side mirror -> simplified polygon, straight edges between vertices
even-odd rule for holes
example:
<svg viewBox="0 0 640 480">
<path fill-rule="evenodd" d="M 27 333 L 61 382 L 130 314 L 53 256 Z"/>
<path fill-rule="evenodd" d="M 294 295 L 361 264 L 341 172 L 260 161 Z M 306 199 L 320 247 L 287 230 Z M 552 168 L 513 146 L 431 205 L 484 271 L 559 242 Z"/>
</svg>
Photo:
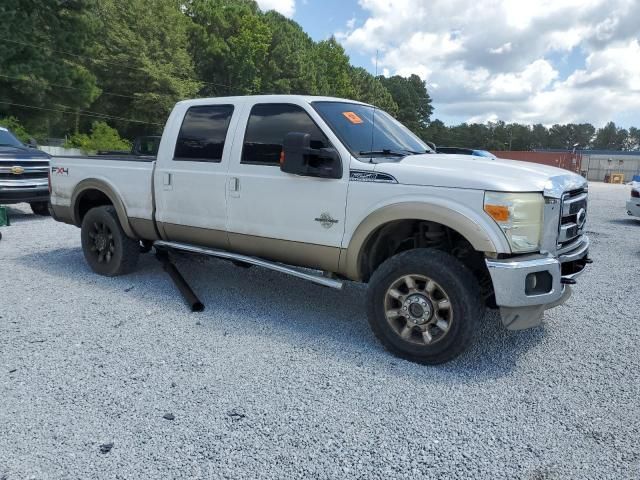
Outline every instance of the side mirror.
<svg viewBox="0 0 640 480">
<path fill-rule="evenodd" d="M 33 138 L 29 138 L 29 139 L 27 142 L 27 146 L 30 148 L 37 149 L 38 147 L 38 145 L 35 139 Z"/>
<path fill-rule="evenodd" d="M 304 176 L 338 179 L 342 177 L 342 168 L 338 152 L 332 148 L 313 149 L 310 145 L 311 136 L 307 133 L 297 132 L 290 132 L 285 137 L 283 144 L 283 150 L 280 163 L 280 167 L 283 172 Z"/>
</svg>

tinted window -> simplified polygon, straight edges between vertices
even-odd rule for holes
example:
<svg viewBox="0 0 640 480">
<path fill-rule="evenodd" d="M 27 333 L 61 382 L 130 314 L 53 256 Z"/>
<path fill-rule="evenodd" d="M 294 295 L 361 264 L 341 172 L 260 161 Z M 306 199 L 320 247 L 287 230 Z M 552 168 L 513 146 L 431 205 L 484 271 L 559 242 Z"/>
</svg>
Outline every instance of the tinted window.
<svg viewBox="0 0 640 480">
<path fill-rule="evenodd" d="M 249 119 L 245 136 L 242 159 L 242 163 L 278 165 L 285 135 L 291 132 L 301 132 L 311 134 L 311 148 L 328 148 L 330 143 L 311 118 L 301 107 L 287 104 L 262 104 L 253 106 Z"/>
<path fill-rule="evenodd" d="M 174 155 L 174 160 L 188 161 L 221 162 L 226 135 L 234 107 L 230 105 L 214 105 L 212 106 L 199 106 L 189 108 L 185 116 L 179 133 Z"/>
</svg>

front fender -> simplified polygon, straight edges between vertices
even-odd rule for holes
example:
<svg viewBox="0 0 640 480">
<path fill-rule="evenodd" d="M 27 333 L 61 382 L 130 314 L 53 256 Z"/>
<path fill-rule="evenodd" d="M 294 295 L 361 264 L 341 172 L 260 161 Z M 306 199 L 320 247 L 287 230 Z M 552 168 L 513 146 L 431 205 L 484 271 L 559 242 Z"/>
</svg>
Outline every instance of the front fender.
<svg viewBox="0 0 640 480">
<path fill-rule="evenodd" d="M 405 220 L 421 220 L 434 222 L 448 227 L 462 235 L 477 251 L 489 253 L 497 253 L 510 252 L 510 248 L 505 237 L 498 229 L 497 225 L 491 225 L 488 218 L 483 218 L 479 213 L 460 205 L 452 205 L 435 199 L 429 203 L 418 201 L 412 201 L 396 203 L 379 208 L 368 215 L 356 228 L 348 244 L 347 248 L 343 250 L 340 260 L 340 270 L 346 277 L 356 280 L 362 279 L 360 268 L 363 249 L 371 235 L 382 226 L 392 221 Z"/>
</svg>

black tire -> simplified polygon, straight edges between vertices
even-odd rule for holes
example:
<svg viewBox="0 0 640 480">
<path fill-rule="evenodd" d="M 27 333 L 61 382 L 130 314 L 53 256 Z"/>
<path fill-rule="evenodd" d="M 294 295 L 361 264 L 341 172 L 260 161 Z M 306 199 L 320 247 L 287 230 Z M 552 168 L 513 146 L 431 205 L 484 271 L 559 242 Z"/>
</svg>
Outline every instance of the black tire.
<svg viewBox="0 0 640 480">
<path fill-rule="evenodd" d="M 48 202 L 32 202 L 31 201 L 30 206 L 34 214 L 41 216 L 50 216 L 50 214 Z"/>
<path fill-rule="evenodd" d="M 439 364 L 454 359 L 471 344 L 483 311 L 478 284 L 472 272 L 453 256 L 441 251 L 430 249 L 413 249 L 399 254 L 386 260 L 374 273 L 370 279 L 367 294 L 367 310 L 369 323 L 375 335 L 386 348 L 395 355 L 410 361 L 425 364 Z M 417 305 L 417 315 L 423 315 L 420 319 L 405 314 L 407 304 L 412 311 L 412 302 L 417 300 L 428 305 L 423 308 Z M 402 280 L 409 276 L 415 285 L 413 290 Z M 428 287 L 434 291 L 430 294 L 426 292 L 428 280 L 432 282 Z M 446 329 L 437 327 L 441 317 Z M 425 284 L 419 283 L 426 277 Z M 446 309 L 440 310 L 442 304 Z M 403 294 L 396 299 L 398 293 Z"/>
<path fill-rule="evenodd" d="M 89 209 L 82 222 L 81 233 L 81 241 L 84 255 L 87 262 L 93 271 L 103 276 L 116 276 L 129 273 L 135 269 L 140 252 L 139 241 L 127 237 L 123 230 L 113 206 L 102 206 Z"/>
</svg>

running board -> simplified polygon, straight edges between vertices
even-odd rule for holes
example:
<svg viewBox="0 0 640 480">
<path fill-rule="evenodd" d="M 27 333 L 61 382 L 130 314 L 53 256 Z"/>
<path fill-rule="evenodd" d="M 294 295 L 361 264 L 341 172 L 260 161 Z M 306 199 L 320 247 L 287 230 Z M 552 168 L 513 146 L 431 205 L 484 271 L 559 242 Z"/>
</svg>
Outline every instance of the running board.
<svg viewBox="0 0 640 480">
<path fill-rule="evenodd" d="M 319 275 L 309 274 L 287 266 L 257 258 L 215 249 L 197 246 L 183 243 L 159 240 L 152 243 L 156 247 L 173 249 L 192 253 L 206 255 L 226 259 L 239 261 L 259 266 L 313 282 L 320 285 L 340 290 L 343 284 L 341 281 L 336 280 Z"/>
</svg>

